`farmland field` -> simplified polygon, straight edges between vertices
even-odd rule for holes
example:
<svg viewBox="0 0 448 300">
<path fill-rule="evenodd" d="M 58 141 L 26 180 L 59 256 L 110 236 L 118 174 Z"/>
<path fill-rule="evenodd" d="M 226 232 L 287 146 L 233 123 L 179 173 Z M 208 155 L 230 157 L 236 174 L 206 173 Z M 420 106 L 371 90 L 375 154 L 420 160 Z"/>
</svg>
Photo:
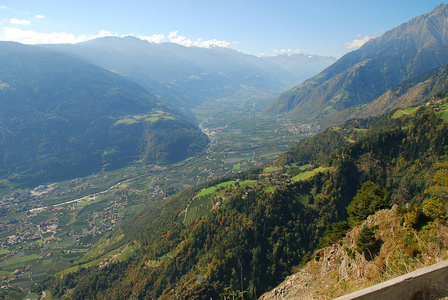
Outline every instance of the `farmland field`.
<svg viewBox="0 0 448 300">
<path fill-rule="evenodd" d="M 328 170 L 329 168 L 320 167 L 311 171 L 307 171 L 296 176 L 291 179 L 294 181 L 305 180 L 310 178 L 317 174 L 318 173 L 323 172 Z"/>
</svg>

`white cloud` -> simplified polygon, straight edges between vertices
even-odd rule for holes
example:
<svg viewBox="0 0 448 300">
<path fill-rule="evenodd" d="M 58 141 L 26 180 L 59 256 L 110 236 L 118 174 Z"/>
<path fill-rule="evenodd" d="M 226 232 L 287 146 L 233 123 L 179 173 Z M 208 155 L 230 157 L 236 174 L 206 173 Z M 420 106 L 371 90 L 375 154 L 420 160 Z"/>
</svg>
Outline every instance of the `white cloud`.
<svg viewBox="0 0 448 300">
<path fill-rule="evenodd" d="M 191 42 L 191 46 L 202 47 L 208 48 L 213 47 L 220 47 L 229 48 L 231 45 L 231 43 L 229 42 L 215 39 L 203 41 L 201 39 L 197 39 L 199 40 L 192 42 L 189 40 L 188 39 L 187 44 Z"/>
<path fill-rule="evenodd" d="M 28 30 L 28 31 L 13 27 L 3 27 L 2 30 L 3 31 L 0 36 L 0 40 L 9 41 L 14 41 L 19 42 L 25 44 L 47 44 L 70 43 L 76 43 L 85 41 L 96 38 L 108 36 L 117 36 L 116 34 L 112 34 L 110 31 L 102 30 L 97 34 L 88 36 L 84 35 L 76 36 L 73 34 L 62 32 L 44 33 Z"/>
<path fill-rule="evenodd" d="M 41 33 L 33 31 L 27 31 L 12 27 L 3 27 L 3 33 L 1 37 L 2 40 L 10 41 L 14 41 L 26 44 L 39 44 L 68 43 L 73 43 L 79 41 L 79 36 L 77 39 L 73 34 L 63 33 Z"/>
<path fill-rule="evenodd" d="M 165 37 L 165 35 L 163 34 L 154 34 L 151 36 L 136 36 L 140 39 L 148 41 L 154 43 L 160 43 L 164 41 Z"/>
<path fill-rule="evenodd" d="M 178 31 L 173 31 L 175 32 L 170 32 L 168 36 L 168 37 L 170 40 L 176 37 L 178 33 Z"/>
<path fill-rule="evenodd" d="M 105 30 L 101 30 L 98 34 L 92 35 L 81 35 L 77 36 L 71 33 L 59 32 L 45 33 L 29 30 L 25 30 L 15 27 L 4 27 L 0 29 L 0 40 L 5 41 L 13 41 L 25 44 L 47 44 L 70 43 L 78 43 L 97 38 L 109 36 L 119 36 L 118 34 Z M 161 43 L 167 41 L 189 47 L 193 46 L 209 48 L 214 46 L 225 47 L 238 46 L 237 42 L 232 43 L 215 39 L 204 41 L 200 38 L 195 41 L 190 40 L 183 36 L 178 35 L 177 30 L 168 34 L 168 40 L 164 34 L 155 34 L 146 36 L 142 35 L 136 37 L 140 39 L 155 43 Z M 134 36 L 134 34 L 127 34 L 120 37 L 129 36 Z"/>
<path fill-rule="evenodd" d="M 345 48 L 349 50 L 354 50 L 358 49 L 365 44 L 365 43 L 374 38 L 374 36 L 364 36 L 364 37 L 360 39 L 356 39 L 351 42 L 346 42 L 345 44 Z"/>
<path fill-rule="evenodd" d="M 118 34 L 117 33 L 113 34 L 112 32 L 105 30 L 100 30 L 100 32 L 98 34 L 94 35 L 88 35 L 90 36 L 86 37 L 86 40 L 94 39 L 103 37 L 112 36 L 118 36 Z M 85 37 L 85 35 L 81 35 L 80 37 Z"/>
<path fill-rule="evenodd" d="M 38 19 L 43 19 L 46 17 L 42 15 L 35 15 L 35 18 Z"/>
<path fill-rule="evenodd" d="M 200 37 L 195 41 L 190 40 L 183 36 L 179 35 L 178 36 L 178 31 L 173 31 L 175 32 L 170 32 L 168 36 L 170 42 L 179 44 L 184 46 L 191 47 L 191 46 L 209 48 L 215 46 L 220 47 L 224 47 L 229 48 L 232 44 L 232 43 L 225 41 L 215 39 L 203 41 Z"/>
<path fill-rule="evenodd" d="M 28 20 L 22 20 L 24 19 L 20 20 L 15 18 L 11 18 L 10 20 L 9 18 L 9 22 L 12 24 L 17 25 L 28 25 L 32 23 Z"/>
<path fill-rule="evenodd" d="M 0 6 L 0 9 L 8 9 L 8 7 L 6 6 Z"/>
<path fill-rule="evenodd" d="M 276 49 L 272 52 L 274 53 L 270 55 L 269 56 L 275 56 L 285 54 L 291 55 L 292 54 L 302 54 L 302 51 L 298 49 L 279 49 L 281 50 Z M 268 56 L 264 53 L 263 53 L 259 56 Z"/>
</svg>

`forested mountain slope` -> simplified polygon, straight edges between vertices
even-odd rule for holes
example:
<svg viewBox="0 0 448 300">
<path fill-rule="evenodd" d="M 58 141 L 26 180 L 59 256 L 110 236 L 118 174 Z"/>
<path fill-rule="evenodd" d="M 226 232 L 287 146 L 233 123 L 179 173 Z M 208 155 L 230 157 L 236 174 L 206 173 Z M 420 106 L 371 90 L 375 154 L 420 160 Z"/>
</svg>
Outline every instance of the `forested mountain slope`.
<svg viewBox="0 0 448 300">
<path fill-rule="evenodd" d="M 95 251 L 88 254 L 82 265 L 62 274 L 58 274 L 41 285 L 40 289 L 50 289 L 54 297 L 73 299 L 117 298 L 168 299 L 179 297 L 206 299 L 243 296 L 247 299 L 255 299 L 274 287 L 287 276 L 321 244 L 330 243 L 336 238 L 329 233 L 321 242 L 328 225 L 349 219 L 342 229 L 358 225 L 370 214 L 394 204 L 426 205 L 430 195 L 423 192 L 429 188 L 438 162 L 446 161 L 448 125 L 446 121 L 446 100 L 437 100 L 438 111 L 431 107 L 422 107 L 406 114 L 396 112 L 380 118 L 364 120 L 353 120 L 339 127 L 332 127 L 310 139 L 302 142 L 275 162 L 272 166 L 220 179 L 180 193 L 146 211 L 103 240 Z M 369 189 L 379 196 L 368 201 L 357 194 L 369 194 Z M 88 266 L 96 261 L 108 262 L 101 268 Z M 202 214 L 191 213 L 202 210 Z M 318 147 L 323 151 L 316 153 Z"/>
<path fill-rule="evenodd" d="M 377 116 L 398 108 L 404 108 L 419 105 L 423 103 L 429 103 L 433 100 L 435 95 L 445 91 L 448 84 L 448 66 L 445 65 L 423 73 L 399 84 L 391 88 L 382 95 L 373 101 L 367 104 L 359 106 L 351 107 L 335 113 L 321 120 L 320 123 L 324 128 L 341 122 L 344 120 L 355 118 L 366 118 L 372 116 Z"/>
<path fill-rule="evenodd" d="M 160 104 L 156 97 L 138 85 L 115 74 L 81 60 L 35 46 L 30 46 L 9 42 L 1 42 L 0 48 L 0 175 L 20 183 L 34 184 L 88 175 L 103 168 L 114 168 L 136 159 L 142 159 L 151 163 L 168 163 L 180 160 L 202 151 L 209 141 L 196 125 L 189 122 L 175 110 Z"/>
<path fill-rule="evenodd" d="M 352 107 L 366 104 L 376 99 L 392 87 L 424 72 L 445 65 L 448 61 L 448 24 L 445 20 L 448 16 L 448 5 L 441 4 L 431 12 L 417 17 L 387 32 L 380 37 L 369 41 L 358 50 L 348 53 L 332 65 L 319 74 L 296 87 L 284 93 L 267 107 L 267 111 L 277 113 L 284 113 L 289 117 L 293 117 L 300 120 L 317 120 L 322 119 L 336 112 Z"/>
</svg>

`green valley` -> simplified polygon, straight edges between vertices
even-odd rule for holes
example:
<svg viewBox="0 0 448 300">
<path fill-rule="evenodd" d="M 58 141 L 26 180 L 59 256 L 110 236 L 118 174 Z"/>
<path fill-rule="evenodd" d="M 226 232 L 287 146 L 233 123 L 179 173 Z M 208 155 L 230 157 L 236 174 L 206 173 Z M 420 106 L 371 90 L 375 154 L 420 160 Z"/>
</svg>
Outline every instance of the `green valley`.
<svg viewBox="0 0 448 300">
<path fill-rule="evenodd" d="M 201 155 L 189 158 L 169 167 L 136 162 L 125 168 L 108 171 L 97 172 L 89 176 L 56 183 L 46 184 L 31 189 L 15 188 L 14 183 L 3 179 L 0 222 L 1 230 L 0 237 L 3 247 L 0 259 L 0 269 L 7 275 L 3 280 L 3 284 L 8 283 L 13 289 L 18 288 L 27 290 L 35 283 L 40 281 L 50 274 L 64 270 L 64 273 L 76 270 L 81 266 L 85 267 L 103 264 L 115 257 L 121 260 L 132 254 L 132 246 L 122 246 L 111 252 L 102 250 L 101 239 L 147 208 L 186 188 L 217 179 L 226 174 L 242 172 L 263 165 L 293 146 L 298 140 L 311 135 L 318 130 L 314 125 L 296 124 L 259 113 L 257 107 L 266 102 L 268 98 L 244 100 L 252 104 L 242 106 L 239 98 L 220 99 L 205 108 L 196 110 L 197 117 L 203 120 L 201 126 L 211 140 L 209 148 Z M 187 224 L 209 214 L 216 203 L 216 198 L 224 196 L 226 190 L 235 186 L 252 185 L 255 180 L 243 181 L 232 180 L 205 188 L 193 197 L 189 206 L 183 213 L 178 215 L 179 220 Z M 134 115 L 122 119 L 139 121 L 150 116 Z M 222 108 L 223 101 L 227 103 L 226 108 Z M 241 168 L 233 168 L 237 163 Z"/>
</svg>

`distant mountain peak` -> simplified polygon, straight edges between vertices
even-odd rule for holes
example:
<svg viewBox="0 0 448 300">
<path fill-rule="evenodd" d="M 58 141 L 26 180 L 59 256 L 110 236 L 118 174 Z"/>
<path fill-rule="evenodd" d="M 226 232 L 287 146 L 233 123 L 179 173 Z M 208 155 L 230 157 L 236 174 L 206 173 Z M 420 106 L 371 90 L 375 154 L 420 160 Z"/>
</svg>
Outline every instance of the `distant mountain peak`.
<svg viewBox="0 0 448 300">
<path fill-rule="evenodd" d="M 440 12 L 445 11 L 448 9 L 448 5 L 446 4 L 441 3 L 441 4 L 436 7 L 435 7 L 433 11 L 428 14 L 430 14 L 434 13 L 435 14 Z"/>
<path fill-rule="evenodd" d="M 301 82 L 317 74 L 335 62 L 337 59 L 333 57 L 322 56 L 302 53 L 282 53 L 275 56 L 262 57 L 263 59 L 268 60 L 278 65 L 296 77 L 297 81 Z"/>
</svg>

